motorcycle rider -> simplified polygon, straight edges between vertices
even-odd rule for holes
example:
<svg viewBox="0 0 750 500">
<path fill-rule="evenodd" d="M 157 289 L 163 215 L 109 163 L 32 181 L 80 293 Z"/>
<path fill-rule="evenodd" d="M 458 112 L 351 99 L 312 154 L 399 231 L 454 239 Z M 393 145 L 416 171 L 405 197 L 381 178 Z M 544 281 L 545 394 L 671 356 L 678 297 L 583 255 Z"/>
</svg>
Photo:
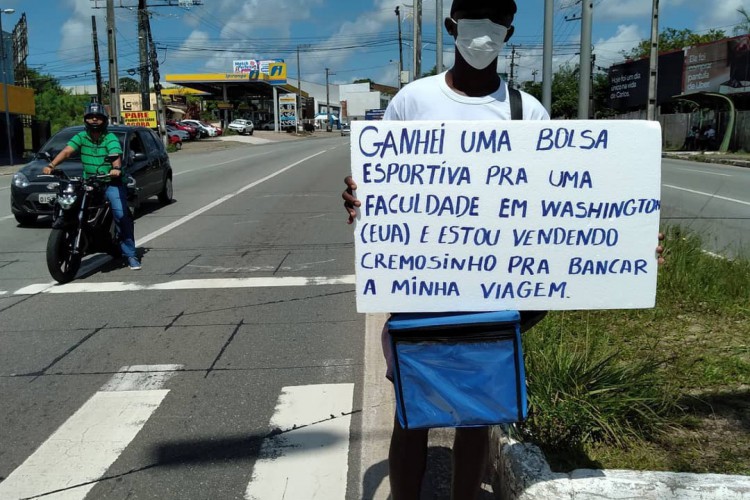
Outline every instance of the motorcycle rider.
<svg viewBox="0 0 750 500">
<path fill-rule="evenodd" d="M 131 270 L 141 270 L 141 264 L 137 257 L 134 236 L 134 222 L 127 204 L 127 191 L 124 180 L 121 161 L 122 149 L 116 136 L 107 130 L 109 118 L 103 105 L 97 102 L 91 102 L 85 109 L 84 120 L 85 130 L 72 137 L 66 146 L 43 170 L 43 174 L 51 174 L 57 166 L 76 152 L 80 152 L 84 179 L 91 176 L 109 174 L 110 180 L 104 194 L 110 204 L 120 240 L 121 251 Z M 106 162 L 107 157 L 117 155 L 116 159 L 110 163 Z"/>
</svg>

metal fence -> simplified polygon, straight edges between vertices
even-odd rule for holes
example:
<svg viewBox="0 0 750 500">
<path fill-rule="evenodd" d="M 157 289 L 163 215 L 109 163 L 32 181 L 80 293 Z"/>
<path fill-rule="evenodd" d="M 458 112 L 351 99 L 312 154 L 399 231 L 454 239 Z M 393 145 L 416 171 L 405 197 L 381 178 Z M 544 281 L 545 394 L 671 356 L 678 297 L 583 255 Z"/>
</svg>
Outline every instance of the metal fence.
<svg viewBox="0 0 750 500">
<path fill-rule="evenodd" d="M 728 124 L 729 117 L 727 112 L 717 112 L 710 111 L 702 113 L 681 113 L 660 115 L 659 120 L 662 126 L 662 140 L 663 148 L 667 150 L 679 150 L 685 148 L 686 140 L 689 132 L 693 126 L 698 126 L 701 130 L 707 123 L 713 123 L 717 132 L 717 144 L 721 142 Z M 737 111 L 734 131 L 729 147 L 730 151 L 739 151 L 750 152 L 750 111 Z M 634 120 L 645 120 L 648 113 L 644 110 L 630 112 L 616 116 L 615 119 Z"/>
</svg>

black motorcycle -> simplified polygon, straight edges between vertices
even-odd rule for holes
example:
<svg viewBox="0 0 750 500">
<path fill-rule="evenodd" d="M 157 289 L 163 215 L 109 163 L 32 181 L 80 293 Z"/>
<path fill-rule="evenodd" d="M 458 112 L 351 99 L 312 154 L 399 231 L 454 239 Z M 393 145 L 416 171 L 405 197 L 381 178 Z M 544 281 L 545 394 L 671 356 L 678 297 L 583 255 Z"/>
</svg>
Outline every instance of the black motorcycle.
<svg viewBox="0 0 750 500">
<path fill-rule="evenodd" d="M 57 179 L 57 196 L 53 213 L 53 222 L 47 245 L 46 254 L 47 266 L 52 277 L 59 283 L 66 283 L 74 279 L 84 256 L 96 253 L 104 252 L 116 257 L 120 256 L 119 240 L 111 208 L 105 196 L 105 191 L 109 184 L 110 175 L 90 176 L 86 179 L 67 176 L 64 172 L 56 170 L 52 173 Z"/>
</svg>

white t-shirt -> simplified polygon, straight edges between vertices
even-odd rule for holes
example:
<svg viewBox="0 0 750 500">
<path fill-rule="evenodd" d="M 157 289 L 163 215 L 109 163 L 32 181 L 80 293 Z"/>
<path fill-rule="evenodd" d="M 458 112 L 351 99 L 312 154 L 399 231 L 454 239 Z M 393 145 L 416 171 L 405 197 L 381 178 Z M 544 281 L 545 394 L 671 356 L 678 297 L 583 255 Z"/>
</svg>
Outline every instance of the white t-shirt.
<svg viewBox="0 0 750 500">
<path fill-rule="evenodd" d="M 507 84 L 502 80 L 498 89 L 490 95 L 482 97 L 470 97 L 456 93 L 447 85 L 445 72 L 437 75 L 423 78 L 413 82 L 401 89 L 388 106 L 384 116 L 386 120 L 511 120 L 511 114 Z M 537 99 L 525 92 L 521 92 L 523 107 L 523 120 L 550 120 L 546 110 Z"/>
</svg>

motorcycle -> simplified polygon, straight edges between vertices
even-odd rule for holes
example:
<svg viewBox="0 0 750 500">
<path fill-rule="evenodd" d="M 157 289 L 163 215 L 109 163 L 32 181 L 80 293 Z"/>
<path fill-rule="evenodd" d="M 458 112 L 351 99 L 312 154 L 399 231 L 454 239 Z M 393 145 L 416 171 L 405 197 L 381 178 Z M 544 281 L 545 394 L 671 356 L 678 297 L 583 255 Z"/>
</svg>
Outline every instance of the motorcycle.
<svg viewBox="0 0 750 500">
<path fill-rule="evenodd" d="M 46 255 L 47 267 L 53 279 L 62 284 L 72 281 L 79 270 L 83 257 L 91 254 L 103 252 L 115 257 L 120 257 L 119 239 L 111 208 L 104 194 L 110 178 L 109 174 L 92 176 L 87 178 L 69 177 L 62 171 L 55 170 L 52 175 L 58 178 L 53 184 L 57 184 L 57 196 L 53 213 L 53 225 L 47 242 Z"/>
</svg>

